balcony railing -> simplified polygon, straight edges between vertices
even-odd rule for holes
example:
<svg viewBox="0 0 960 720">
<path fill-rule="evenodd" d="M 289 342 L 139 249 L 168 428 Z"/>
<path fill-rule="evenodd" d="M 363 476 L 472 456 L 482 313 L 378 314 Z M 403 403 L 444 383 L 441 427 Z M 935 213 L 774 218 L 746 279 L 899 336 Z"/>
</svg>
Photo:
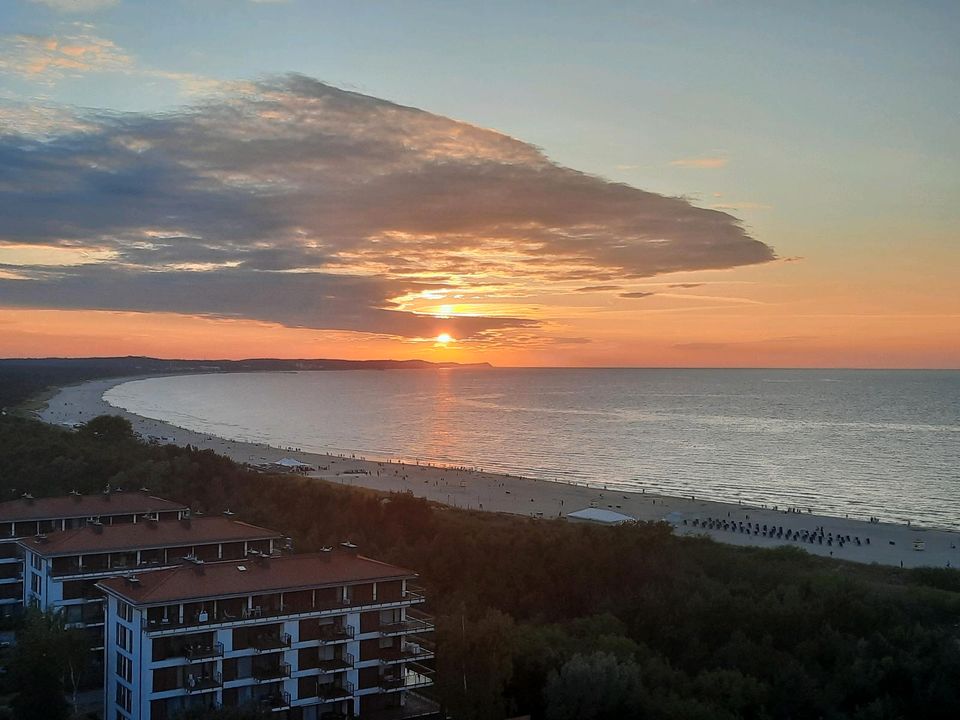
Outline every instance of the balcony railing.
<svg viewBox="0 0 960 720">
<path fill-rule="evenodd" d="M 262 667 L 253 667 L 252 677 L 259 683 L 269 681 L 290 677 L 291 673 L 291 667 L 289 663 L 281 662 L 274 666 Z"/>
<path fill-rule="evenodd" d="M 196 676 L 192 674 L 188 674 L 184 688 L 188 693 L 192 693 L 215 689 L 222 686 L 222 675 L 219 671 L 211 674 Z"/>
<path fill-rule="evenodd" d="M 329 683 L 318 684 L 317 689 L 317 697 L 329 702 L 339 700 L 351 698 L 354 692 L 354 687 L 353 683 L 347 680 L 341 680 Z"/>
<path fill-rule="evenodd" d="M 224 656 L 224 647 L 222 642 L 218 642 L 206 645 L 200 644 L 190 645 L 183 647 L 183 655 L 190 662 L 206 659 L 220 657 Z"/>
<path fill-rule="evenodd" d="M 258 652 L 278 649 L 291 646 L 291 635 L 288 633 L 271 633 L 256 636 L 251 643 L 251 646 Z"/>
<path fill-rule="evenodd" d="M 345 653 L 340 657 L 336 657 L 328 659 L 320 659 L 317 664 L 317 668 L 323 673 L 336 672 L 352 668 L 354 664 L 354 656 L 350 653 Z"/>
<path fill-rule="evenodd" d="M 404 643 L 401 648 L 383 648 L 378 651 L 378 658 L 381 665 L 387 665 L 407 661 L 431 659 L 434 655 L 432 644 L 428 646 L 426 643 L 415 642 Z"/>
<path fill-rule="evenodd" d="M 332 643 L 348 641 L 355 637 L 355 628 L 350 625 L 343 625 L 326 623 L 320 625 L 320 630 L 318 638 L 321 643 Z"/>
<path fill-rule="evenodd" d="M 425 687 L 433 684 L 432 677 L 435 671 L 417 663 L 411 663 L 404 668 L 403 672 L 381 676 L 379 683 L 380 689 L 386 691 L 415 688 L 420 687 Z"/>
<path fill-rule="evenodd" d="M 379 630 L 380 634 L 386 636 L 414 633 L 419 633 L 432 631 L 434 627 L 432 620 L 425 617 L 408 617 L 404 620 L 391 623 L 381 623 Z"/>
<path fill-rule="evenodd" d="M 268 696 L 259 698 L 259 703 L 262 708 L 274 710 L 288 708 L 291 703 L 291 697 L 289 692 L 283 691 L 279 691 Z"/>
<path fill-rule="evenodd" d="M 221 610 L 215 613 L 207 611 L 196 613 L 189 617 L 180 618 L 143 618 L 143 627 L 148 632 L 157 632 L 188 627 L 232 624 L 246 621 L 273 618 L 294 618 L 326 613 L 341 614 L 346 609 L 353 611 L 366 611 L 424 602 L 424 597 L 408 592 L 406 597 L 389 600 L 337 600 L 317 603 L 311 606 L 293 605 L 274 608 L 268 607 L 252 608 L 234 613 Z"/>
</svg>

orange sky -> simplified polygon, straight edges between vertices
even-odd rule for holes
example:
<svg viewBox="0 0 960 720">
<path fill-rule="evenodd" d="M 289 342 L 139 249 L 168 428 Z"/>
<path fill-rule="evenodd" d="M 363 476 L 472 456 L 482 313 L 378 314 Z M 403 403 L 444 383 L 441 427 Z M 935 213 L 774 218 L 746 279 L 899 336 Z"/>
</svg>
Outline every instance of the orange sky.
<svg viewBox="0 0 960 720">
<path fill-rule="evenodd" d="M 522 4 L 482 14 L 451 5 L 448 16 L 416 1 L 370 16 L 303 3 L 235 3 L 218 23 L 189 4 L 174 14 L 144 3 L 98 2 L 0 7 L 0 119 L 0 357 L 147 355 L 166 358 L 424 358 L 511 366 L 960 367 L 960 193 L 955 12 L 881 12 L 839 5 L 816 16 L 682 3 L 632 14 L 618 5 L 557 7 L 549 19 Z M 207 55 L 192 53 L 191 31 L 205 35 Z M 519 17 L 553 31 L 529 34 Z M 465 22 L 479 40 L 460 42 Z M 309 27 L 311 42 L 289 42 Z M 340 75 L 345 87 L 317 80 Z M 384 56 L 383 31 L 395 39 Z"/>
</svg>

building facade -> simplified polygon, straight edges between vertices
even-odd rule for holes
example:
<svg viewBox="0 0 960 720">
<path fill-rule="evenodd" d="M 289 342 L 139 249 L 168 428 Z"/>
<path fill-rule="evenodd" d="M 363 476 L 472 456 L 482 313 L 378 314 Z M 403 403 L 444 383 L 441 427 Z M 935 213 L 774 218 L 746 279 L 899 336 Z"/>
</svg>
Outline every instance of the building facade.
<svg viewBox="0 0 960 720">
<path fill-rule="evenodd" d="M 365 718 L 429 715 L 437 708 L 415 691 L 432 685 L 432 620 L 418 608 L 426 598 L 412 586 L 416 573 L 358 555 L 354 546 L 347 544 L 340 548 L 307 555 L 261 556 L 240 561 L 204 562 L 198 559 L 180 567 L 101 580 L 97 586 L 106 594 L 105 715 L 106 720 L 166 720 L 191 707 L 253 706 L 292 720 L 311 720 L 350 716 Z"/>
<path fill-rule="evenodd" d="M 0 614 L 7 615 L 22 607 L 25 593 L 24 582 L 25 571 L 19 540 L 55 532 L 80 528 L 90 523 L 105 525 L 135 524 L 149 517 L 161 522 L 175 521 L 187 515 L 189 510 L 185 505 L 154 496 L 145 491 L 131 492 L 114 491 L 91 495 L 73 494 L 61 497 L 35 498 L 27 494 L 17 500 L 0 503 Z"/>
</svg>

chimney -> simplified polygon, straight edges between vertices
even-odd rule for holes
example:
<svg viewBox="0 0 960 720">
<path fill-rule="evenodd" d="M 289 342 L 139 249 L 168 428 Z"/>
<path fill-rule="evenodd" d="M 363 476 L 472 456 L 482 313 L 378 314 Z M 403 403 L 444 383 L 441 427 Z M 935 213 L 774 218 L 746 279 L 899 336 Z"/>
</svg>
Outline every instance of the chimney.
<svg viewBox="0 0 960 720">
<path fill-rule="evenodd" d="M 326 562 L 330 562 L 333 552 L 333 547 L 322 547 L 320 550 L 320 558 Z"/>
<path fill-rule="evenodd" d="M 197 575 L 205 575 L 204 561 L 193 557 L 192 562 L 194 566 L 194 570 Z"/>
<path fill-rule="evenodd" d="M 132 574 L 124 576 L 124 578 L 129 585 L 134 586 L 139 586 L 140 582 L 139 578 Z"/>
<path fill-rule="evenodd" d="M 235 513 L 228 508 L 223 513 L 223 515 L 229 518 L 234 516 L 237 513 Z"/>
<path fill-rule="evenodd" d="M 180 519 L 181 524 L 184 528 L 189 529 L 191 528 L 191 519 L 188 515 Z"/>
<path fill-rule="evenodd" d="M 346 554 L 356 556 L 358 550 L 358 546 L 350 541 L 347 541 L 340 544 Z"/>
<path fill-rule="evenodd" d="M 82 495 L 76 490 L 72 490 L 70 494 L 72 498 L 75 503 L 79 503 L 81 501 Z"/>
<path fill-rule="evenodd" d="M 101 521 L 95 521 L 90 523 L 91 528 L 94 533 L 99 535 L 103 533 L 103 525 Z"/>
<path fill-rule="evenodd" d="M 23 493 L 22 498 L 28 506 L 29 505 L 33 505 L 34 497 L 32 494 L 28 493 Z"/>
<path fill-rule="evenodd" d="M 148 516 L 146 524 L 149 528 L 153 529 L 157 529 L 159 526 L 159 519 L 156 517 Z"/>
</svg>

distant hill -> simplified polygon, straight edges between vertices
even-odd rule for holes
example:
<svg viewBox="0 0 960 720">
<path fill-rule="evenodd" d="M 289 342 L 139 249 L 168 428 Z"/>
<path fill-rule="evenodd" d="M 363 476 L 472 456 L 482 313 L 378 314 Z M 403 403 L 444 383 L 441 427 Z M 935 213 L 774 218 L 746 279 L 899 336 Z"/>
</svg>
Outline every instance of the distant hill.
<svg viewBox="0 0 960 720">
<path fill-rule="evenodd" d="M 207 372 L 314 371 L 335 370 L 386 370 L 456 368 L 491 368 L 489 363 L 464 364 L 449 362 L 437 363 L 421 360 L 366 360 L 362 361 L 335 359 L 281 359 L 259 358 L 239 360 L 216 360 L 162 359 L 146 357 L 130 356 L 95 358 L 52 358 L 0 359 L 0 408 L 13 407 L 50 388 L 100 378 L 151 374 Z"/>
</svg>

